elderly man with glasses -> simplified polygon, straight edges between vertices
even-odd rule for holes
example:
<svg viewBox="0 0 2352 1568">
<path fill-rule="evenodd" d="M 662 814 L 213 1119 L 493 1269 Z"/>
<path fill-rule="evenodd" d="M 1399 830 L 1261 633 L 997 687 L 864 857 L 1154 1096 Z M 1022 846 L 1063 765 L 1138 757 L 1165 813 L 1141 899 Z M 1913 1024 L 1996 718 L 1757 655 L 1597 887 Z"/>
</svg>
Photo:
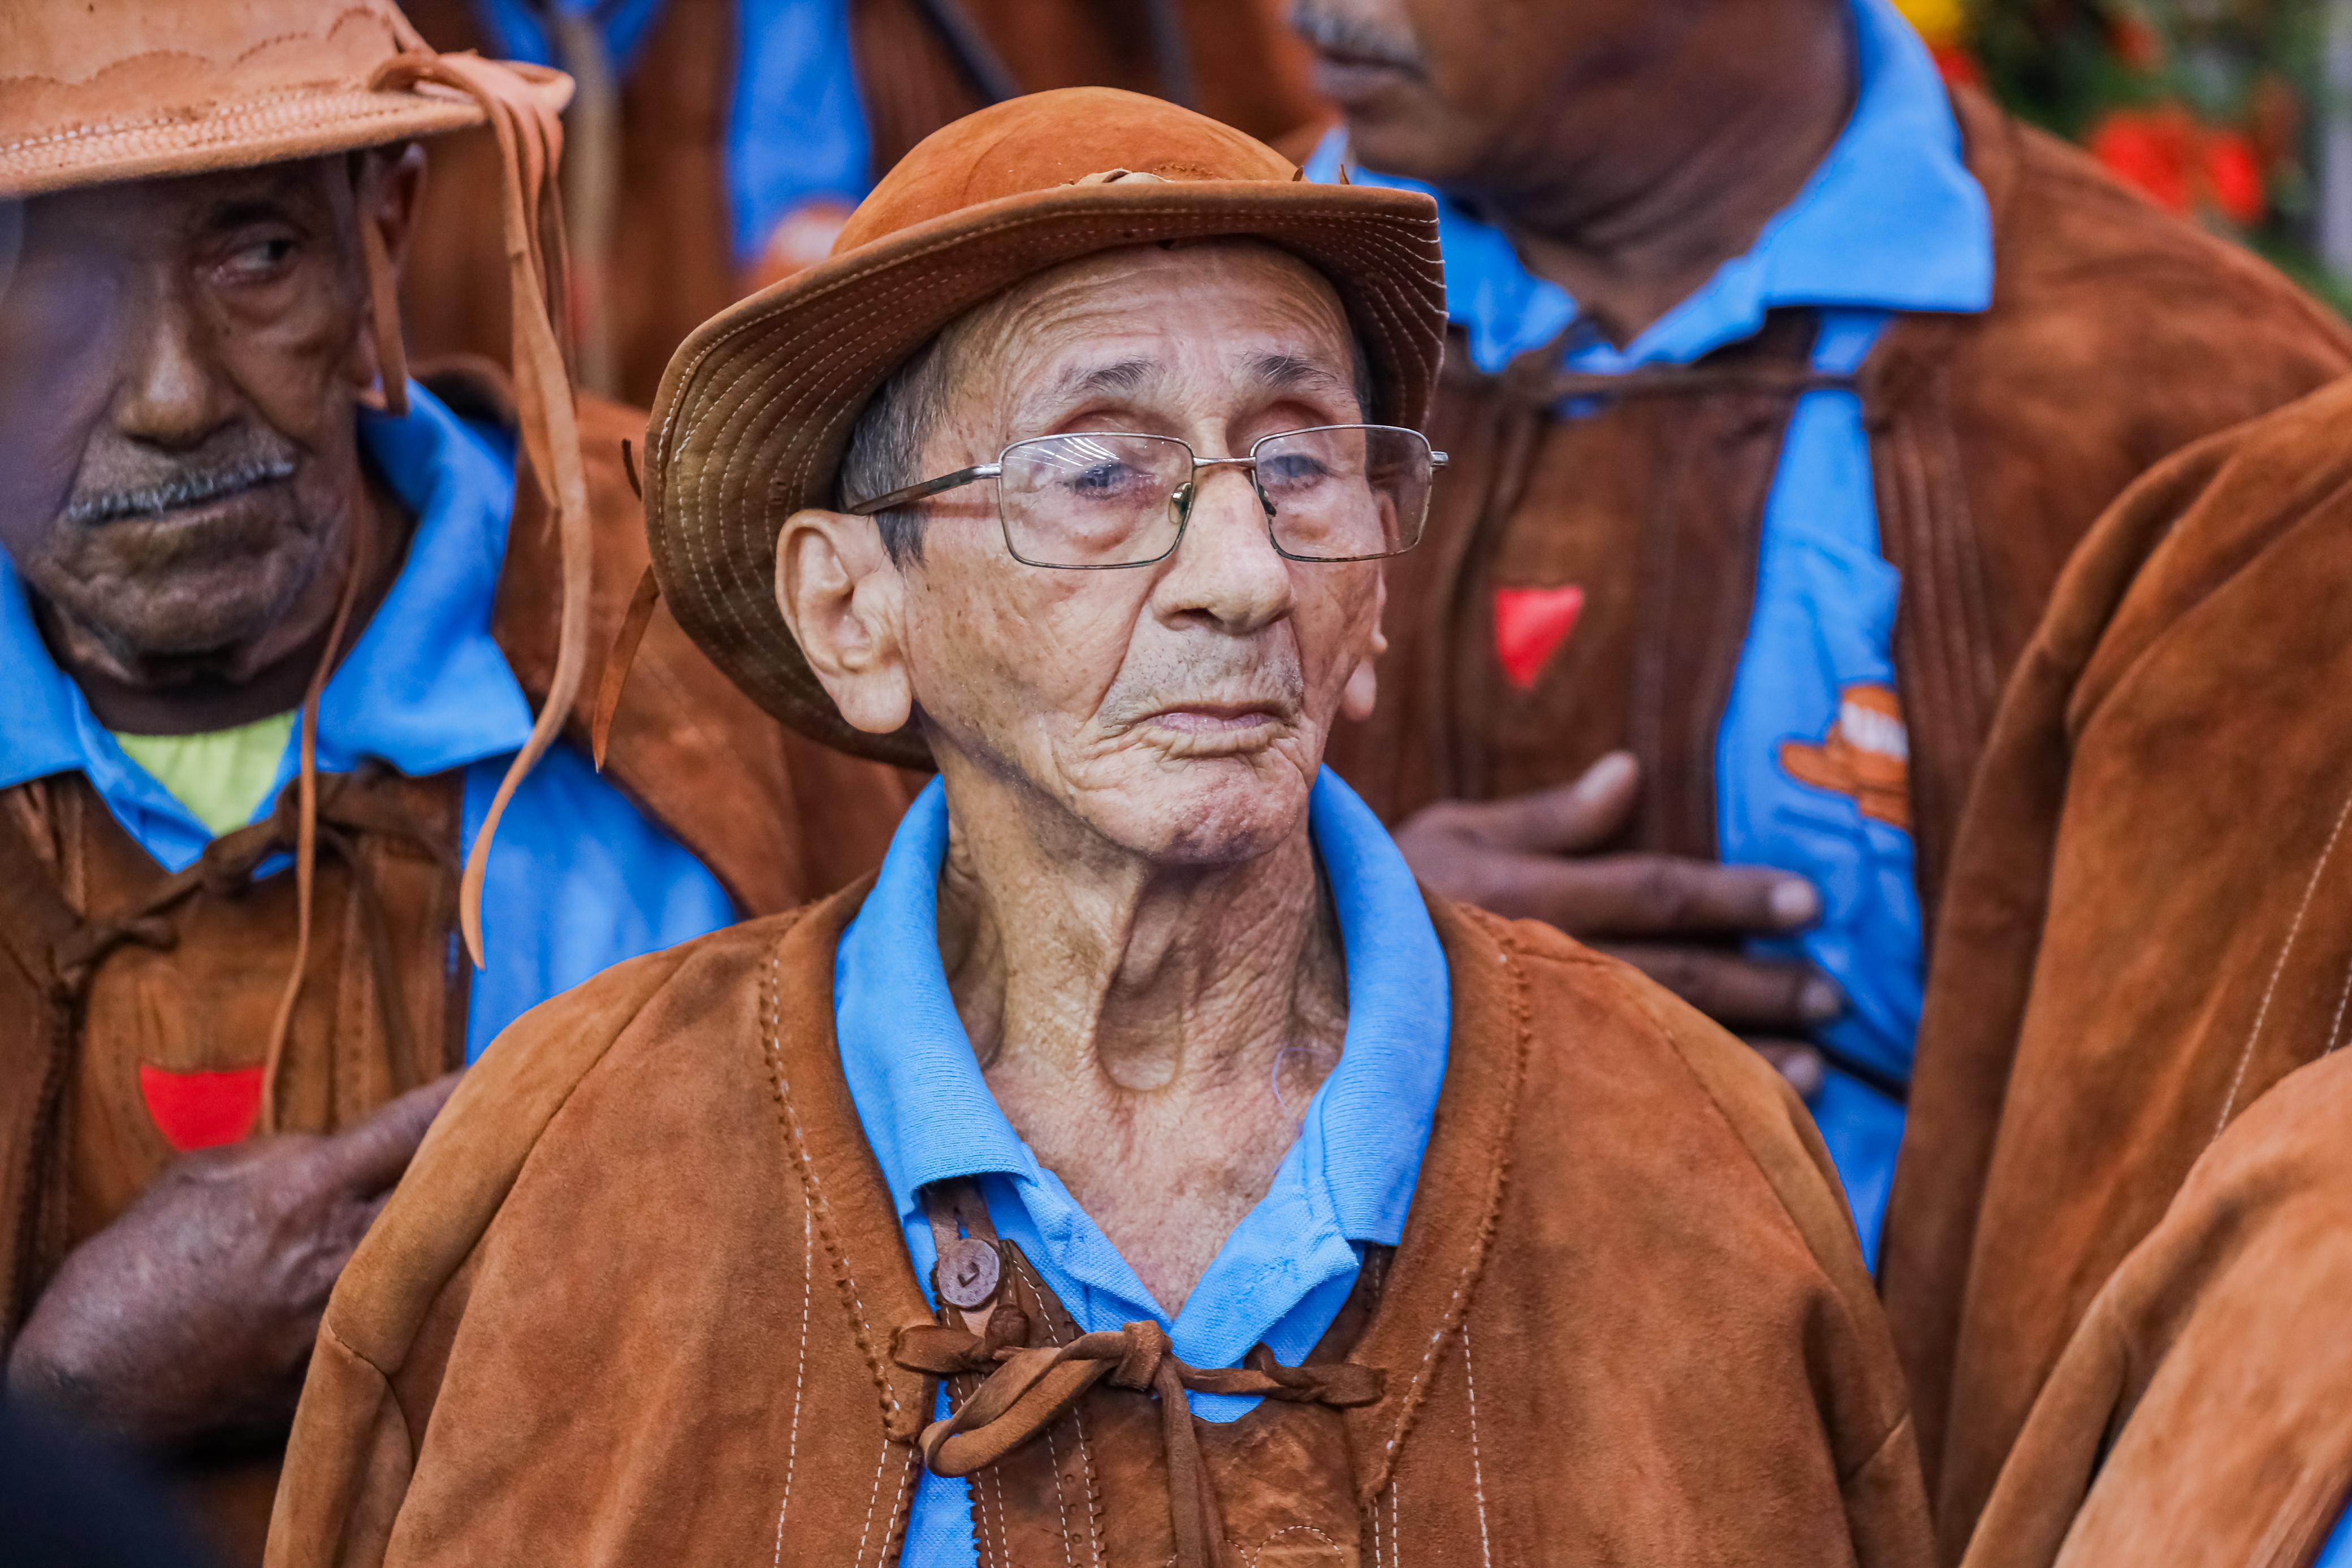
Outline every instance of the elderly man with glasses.
<svg viewBox="0 0 2352 1568">
<path fill-rule="evenodd" d="M 652 428 L 646 490 L 656 570 L 677 619 L 744 688 L 794 727 L 868 757 L 937 767 L 876 880 L 829 901 L 620 967 L 515 1027 L 459 1092 L 330 1304 L 272 1530 L 273 1563 L 636 1563 L 1271 1564 L 1489 1562 L 1529 1551 L 1603 1561 L 1917 1564 L 1929 1541 L 1904 1393 L 1826 1155 L 1793 1094 L 1762 1060 L 1632 970 L 1559 935 L 1424 896 L 1370 810 L 1320 765 L 1331 723 L 1372 704 L 1386 559 L 1417 544 L 1444 463 L 1420 435 L 1444 324 L 1433 204 L 1415 193 L 1315 186 L 1265 146 L 1173 106 L 1102 89 L 1002 104 L 932 137 L 878 187 L 825 264 L 706 323 L 672 361 Z"/>
</svg>

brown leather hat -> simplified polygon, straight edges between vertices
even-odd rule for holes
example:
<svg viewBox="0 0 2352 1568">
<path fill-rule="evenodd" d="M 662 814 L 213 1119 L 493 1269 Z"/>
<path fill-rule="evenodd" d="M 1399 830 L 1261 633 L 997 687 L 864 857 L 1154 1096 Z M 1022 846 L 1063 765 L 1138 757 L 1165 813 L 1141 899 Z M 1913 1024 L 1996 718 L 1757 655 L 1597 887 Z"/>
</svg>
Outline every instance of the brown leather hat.
<svg viewBox="0 0 2352 1568">
<path fill-rule="evenodd" d="M 1442 353 L 1445 310 L 1434 202 L 1413 192 L 1312 184 L 1274 150 L 1227 126 L 1157 99 L 1106 89 L 1068 89 L 1012 99 L 946 126 L 912 150 L 857 210 L 826 261 L 713 317 L 680 346 L 664 374 L 648 435 L 647 510 L 654 574 L 678 622 L 738 685 L 788 725 L 842 750 L 905 766 L 929 767 L 928 747 L 912 726 L 885 737 L 857 731 L 843 719 L 804 661 L 776 605 L 773 559 L 780 526 L 795 509 L 833 505 L 835 471 L 856 416 L 898 365 L 965 311 L 1031 276 L 1101 251 L 1153 241 L 1247 235 L 1278 245 L 1316 267 L 1338 290 L 1372 363 L 1379 419 L 1417 427 L 1425 418 Z"/>
<path fill-rule="evenodd" d="M 397 57 L 431 56 L 428 45 L 387 0 L 8 0 L 0 6 L 0 199 L 121 180 L 237 167 L 347 151 L 483 124 L 487 111 L 462 89 L 385 70 Z M 494 67 L 553 111 L 570 99 L 570 78 L 535 65 Z"/>
</svg>

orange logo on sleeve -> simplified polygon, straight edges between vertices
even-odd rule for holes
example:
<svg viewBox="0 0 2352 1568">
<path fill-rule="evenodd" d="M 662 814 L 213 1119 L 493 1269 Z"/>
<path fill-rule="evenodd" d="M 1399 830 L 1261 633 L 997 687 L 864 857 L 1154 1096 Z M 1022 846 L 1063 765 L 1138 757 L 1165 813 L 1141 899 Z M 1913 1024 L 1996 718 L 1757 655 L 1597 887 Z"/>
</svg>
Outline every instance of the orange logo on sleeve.
<svg viewBox="0 0 2352 1568">
<path fill-rule="evenodd" d="M 1852 798 L 1864 816 L 1908 832 L 1910 826 L 1907 732 L 1895 691 L 1882 684 L 1851 685 L 1842 692 L 1838 716 L 1818 744 L 1791 740 L 1781 743 L 1780 765 L 1797 782 Z"/>
</svg>

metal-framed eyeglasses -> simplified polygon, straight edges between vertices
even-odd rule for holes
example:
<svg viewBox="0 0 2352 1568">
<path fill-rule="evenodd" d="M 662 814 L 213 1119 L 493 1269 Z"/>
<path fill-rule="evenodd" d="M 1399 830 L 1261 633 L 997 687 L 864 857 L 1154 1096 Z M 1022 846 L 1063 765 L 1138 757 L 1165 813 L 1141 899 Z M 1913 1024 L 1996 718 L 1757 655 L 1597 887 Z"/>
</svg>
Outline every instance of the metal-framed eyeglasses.
<svg viewBox="0 0 2352 1568">
<path fill-rule="evenodd" d="M 854 515 L 877 516 L 970 484 L 995 480 L 1001 525 L 1009 551 L 1024 565 L 1062 570 L 1103 570 L 1152 565 L 1170 557 L 1180 544 L 1208 468 L 1245 470 L 1265 516 L 1271 541 L 1278 554 L 1297 561 L 1332 563 L 1370 560 L 1402 553 L 1418 544 L 1427 519 L 1433 475 L 1448 459 L 1415 430 L 1384 425 L 1347 423 L 1271 434 L 1254 443 L 1247 455 L 1203 458 L 1180 438 L 1123 432 L 1083 432 L 1029 438 L 1011 444 L 993 463 L 977 465 L 848 506 Z"/>
</svg>

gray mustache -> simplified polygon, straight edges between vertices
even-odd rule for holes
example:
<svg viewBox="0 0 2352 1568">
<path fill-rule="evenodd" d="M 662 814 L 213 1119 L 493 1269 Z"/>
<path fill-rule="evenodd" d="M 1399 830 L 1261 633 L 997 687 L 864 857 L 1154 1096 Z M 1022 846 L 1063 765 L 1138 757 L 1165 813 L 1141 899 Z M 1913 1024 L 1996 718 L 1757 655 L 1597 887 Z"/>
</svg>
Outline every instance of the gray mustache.
<svg viewBox="0 0 2352 1568">
<path fill-rule="evenodd" d="M 281 455 L 243 456 L 201 467 L 191 466 L 142 485 L 115 488 L 75 497 L 65 509 L 64 521 L 71 526 L 94 527 L 130 518 L 158 516 L 291 478 L 298 467 L 292 457 Z"/>
<path fill-rule="evenodd" d="M 1318 53 L 1345 59 L 1364 61 L 1410 71 L 1419 71 L 1424 64 L 1419 51 L 1410 40 L 1386 34 L 1355 18 L 1333 14 L 1318 6 L 1313 0 L 1300 0 L 1288 10 L 1288 26 Z"/>
</svg>

